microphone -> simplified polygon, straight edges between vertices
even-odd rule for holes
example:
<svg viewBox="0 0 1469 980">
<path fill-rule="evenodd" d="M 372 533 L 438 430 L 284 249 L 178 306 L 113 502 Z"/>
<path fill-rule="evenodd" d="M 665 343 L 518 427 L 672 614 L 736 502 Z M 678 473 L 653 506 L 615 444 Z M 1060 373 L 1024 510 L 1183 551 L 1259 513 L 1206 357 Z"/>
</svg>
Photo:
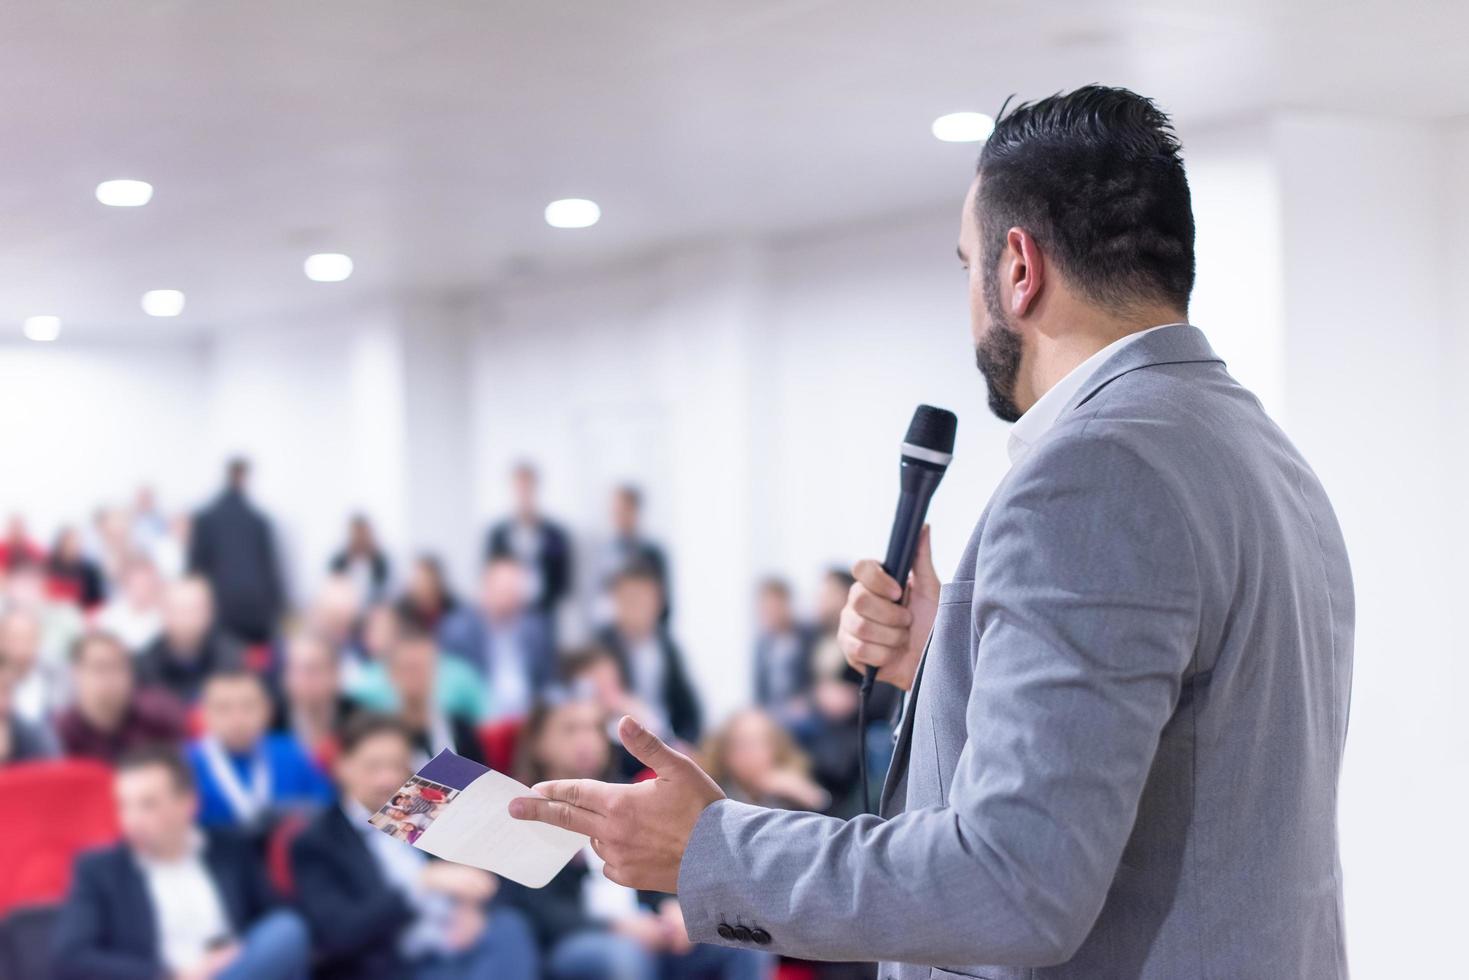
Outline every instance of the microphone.
<svg viewBox="0 0 1469 980">
<path fill-rule="evenodd" d="M 951 411 L 927 405 L 918 405 L 900 448 L 900 493 L 891 531 L 883 569 L 898 582 L 906 597 L 908 578 L 929 504 L 952 458 L 958 419 Z M 866 721 L 867 707 L 878 668 L 867 664 L 861 681 L 858 711 L 859 771 L 865 811 L 872 812 L 867 772 Z"/>
</svg>

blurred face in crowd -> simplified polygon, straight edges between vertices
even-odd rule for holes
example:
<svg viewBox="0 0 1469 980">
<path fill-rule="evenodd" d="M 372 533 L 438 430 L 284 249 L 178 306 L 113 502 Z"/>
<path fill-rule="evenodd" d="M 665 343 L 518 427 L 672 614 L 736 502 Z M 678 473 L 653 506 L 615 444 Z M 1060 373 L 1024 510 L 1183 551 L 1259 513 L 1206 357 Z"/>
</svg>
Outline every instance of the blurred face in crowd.
<svg viewBox="0 0 1469 980">
<path fill-rule="evenodd" d="M 148 857 L 169 858 L 181 854 L 189 838 L 197 809 L 197 796 L 191 789 L 180 785 L 165 765 L 148 765 L 117 773 L 114 782 L 114 793 L 118 809 L 119 823 L 124 840 L 136 851 Z"/>
<path fill-rule="evenodd" d="M 533 520 L 537 514 L 537 490 L 538 478 L 536 472 L 528 467 L 518 467 L 512 475 L 512 487 L 517 515 L 523 520 Z"/>
<path fill-rule="evenodd" d="M 832 573 L 823 577 L 817 599 L 817 617 L 821 623 L 833 628 L 839 619 L 842 610 L 847 600 L 849 591 L 852 583 L 840 575 Z"/>
<path fill-rule="evenodd" d="M 122 720 L 133 694 L 134 676 L 130 654 L 112 636 L 90 636 L 81 642 L 72 670 L 77 707 L 89 722 L 105 729 L 116 725 Z"/>
<path fill-rule="evenodd" d="M 152 488 L 146 485 L 139 487 L 136 493 L 133 509 L 136 515 L 153 514 L 156 509 L 156 498 Z"/>
<path fill-rule="evenodd" d="M 349 528 L 349 549 L 358 554 L 369 554 L 375 551 L 375 541 L 371 525 L 365 518 L 359 516 L 352 519 Z"/>
<path fill-rule="evenodd" d="M 247 753 L 253 751 L 265 733 L 270 719 L 270 703 L 260 679 L 252 675 L 217 675 L 206 682 L 203 698 L 203 717 L 205 732 L 219 740 L 226 749 L 235 753 Z"/>
<path fill-rule="evenodd" d="M 405 588 L 410 600 L 414 606 L 423 609 L 438 609 L 443 603 L 443 590 L 437 568 L 433 562 L 425 558 L 419 558 L 412 565 Z"/>
<path fill-rule="evenodd" d="M 295 636 L 288 642 L 282 682 L 287 699 L 294 705 L 321 705 L 334 703 L 337 696 L 339 679 L 336 653 L 315 635 L 304 633 Z"/>
<path fill-rule="evenodd" d="M 11 570 L 7 583 L 7 592 L 11 605 L 18 608 L 30 610 L 40 609 L 46 604 L 45 575 L 39 566 L 28 564 Z"/>
<path fill-rule="evenodd" d="M 209 586 L 202 579 L 190 577 L 171 584 L 165 592 L 163 606 L 163 628 L 170 647 L 176 653 L 190 655 L 197 653 L 213 622 L 213 601 Z"/>
<path fill-rule="evenodd" d="M 0 619 L 0 657 L 4 658 L 9 673 L 16 684 L 27 676 L 34 666 L 39 652 L 40 630 L 38 619 L 25 610 L 14 610 Z"/>
<path fill-rule="evenodd" d="M 28 541 L 28 532 L 23 518 L 17 514 L 12 514 L 9 518 L 6 525 L 6 536 L 8 541 L 19 544 Z"/>
<path fill-rule="evenodd" d="M 152 609 L 159 605 L 161 598 L 161 581 L 156 569 L 149 560 L 135 559 L 127 564 L 122 577 L 122 592 L 127 604 L 136 609 Z"/>
<path fill-rule="evenodd" d="M 362 634 L 362 645 L 368 656 L 375 660 L 384 660 L 397 639 L 398 626 L 397 616 L 392 607 L 385 605 L 376 605 L 369 609 L 364 619 Z"/>
<path fill-rule="evenodd" d="M 414 704 L 427 703 L 433 692 L 438 653 L 435 643 L 429 638 L 419 635 L 404 635 L 393 647 L 388 665 L 389 677 L 402 702 Z"/>
<path fill-rule="evenodd" d="M 759 786 L 777 763 L 777 734 L 771 717 L 758 710 L 750 709 L 738 713 L 729 721 L 724 746 L 724 766 L 738 783 L 745 786 Z"/>
<path fill-rule="evenodd" d="M 757 600 L 757 618 L 760 631 L 767 634 L 783 633 L 789 631 L 794 624 L 794 619 L 790 595 L 785 588 L 768 583 L 760 589 Z"/>
<path fill-rule="evenodd" d="M 612 521 L 615 531 L 622 536 L 633 536 L 638 530 L 640 506 L 637 495 L 624 488 L 614 491 L 612 505 Z"/>
<path fill-rule="evenodd" d="M 618 632 L 626 638 L 642 639 L 651 635 L 656 627 L 661 613 L 663 600 L 661 587 L 655 579 L 639 575 L 629 575 L 618 578 L 613 588 L 613 618 Z"/>
<path fill-rule="evenodd" d="M 544 722 L 534 747 L 534 757 L 539 768 L 550 779 L 596 778 L 605 773 L 610 761 L 610 746 L 604 729 L 605 715 L 601 707 L 590 699 L 570 701 L 551 709 Z"/>
<path fill-rule="evenodd" d="M 66 527 L 59 533 L 56 543 L 56 558 L 65 563 L 75 563 L 82 558 L 81 538 L 75 527 Z"/>
<path fill-rule="evenodd" d="M 335 763 L 334 770 L 338 784 L 343 794 L 373 813 L 395 794 L 411 773 L 411 746 L 399 732 L 383 731 L 363 739 L 349 752 L 342 753 Z"/>
<path fill-rule="evenodd" d="M 495 559 L 486 565 L 480 578 L 480 601 L 482 609 L 492 620 L 501 621 L 513 619 L 520 615 L 525 606 L 527 586 L 525 571 L 517 561 L 506 559 Z"/>
<path fill-rule="evenodd" d="M 311 627 L 316 634 L 335 647 L 339 648 L 348 642 L 360 611 L 360 601 L 355 585 L 346 576 L 333 576 L 328 578 L 316 595 L 309 616 Z"/>
<path fill-rule="evenodd" d="M 580 697 L 594 701 L 600 706 L 605 721 L 607 713 L 620 710 L 626 694 L 620 669 L 610 655 L 600 655 L 584 664 L 569 681 Z"/>
</svg>

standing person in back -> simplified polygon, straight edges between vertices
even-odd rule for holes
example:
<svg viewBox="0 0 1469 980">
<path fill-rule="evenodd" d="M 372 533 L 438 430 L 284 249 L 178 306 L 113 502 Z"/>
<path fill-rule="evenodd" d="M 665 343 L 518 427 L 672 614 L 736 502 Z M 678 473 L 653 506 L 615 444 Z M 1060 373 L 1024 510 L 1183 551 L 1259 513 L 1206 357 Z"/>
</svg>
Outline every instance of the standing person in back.
<svg viewBox="0 0 1469 980">
<path fill-rule="evenodd" d="M 652 713 L 652 727 L 686 743 L 696 744 L 702 731 L 702 713 L 699 701 L 688 676 L 683 654 L 660 619 L 663 601 L 659 575 L 652 567 L 642 563 L 633 563 L 620 571 L 611 584 L 613 623 L 600 634 L 599 642 L 616 660 L 626 688 Z"/>
<path fill-rule="evenodd" d="M 249 645 L 269 642 L 284 608 L 285 598 L 272 529 L 269 521 L 246 497 L 251 464 L 239 457 L 228 463 L 225 488 L 216 499 L 196 516 L 192 526 L 188 564 L 190 572 L 203 576 L 212 585 L 221 627 Z"/>
<path fill-rule="evenodd" d="M 510 809 L 592 835 L 619 879 L 639 887 L 677 889 L 691 939 L 763 946 L 803 958 L 887 960 L 879 975 L 904 980 L 977 976 L 997 980 L 1336 980 L 1347 976 L 1336 808 L 1353 666 L 1354 596 L 1344 539 L 1325 490 L 1296 448 L 1186 316 L 1194 277 L 1194 223 L 1180 146 L 1166 114 L 1130 90 L 1090 86 L 1001 112 L 961 210 L 958 255 L 969 276 L 972 336 L 993 412 L 1010 423 L 1010 470 L 980 513 L 952 581 L 941 586 L 925 531 L 907 584 L 892 580 L 876 560 L 858 562 L 839 637 L 848 662 L 908 691 L 880 814 L 841 820 L 731 802 L 694 764 L 626 721 L 622 737 L 661 778 L 635 787 L 548 783 Z"/>
<path fill-rule="evenodd" d="M 612 535 L 598 550 L 591 577 L 592 601 L 595 622 L 602 625 L 611 617 L 605 593 L 608 585 L 620 570 L 634 563 L 644 564 L 656 571 L 663 594 L 663 606 L 659 620 L 667 625 L 671 617 L 671 586 L 668 562 L 664 549 L 644 531 L 642 524 L 644 499 L 641 489 L 631 483 L 618 485 L 612 492 L 610 512 Z"/>
<path fill-rule="evenodd" d="M 489 559 L 481 573 L 476 605 L 465 604 L 441 623 L 437 634 L 446 652 L 478 669 L 489 687 L 489 704 L 486 720 L 525 717 L 536 697 L 555 679 L 556 663 L 550 626 L 545 616 L 528 604 L 528 572 L 523 562 L 507 554 Z"/>
<path fill-rule="evenodd" d="M 572 546 L 569 536 L 560 525 L 544 517 L 540 512 L 538 499 L 539 475 L 531 464 L 522 461 L 512 471 L 513 514 L 493 525 L 487 538 L 485 558 L 514 557 L 529 570 L 528 601 L 554 624 L 558 607 L 571 589 L 573 570 Z"/>
</svg>

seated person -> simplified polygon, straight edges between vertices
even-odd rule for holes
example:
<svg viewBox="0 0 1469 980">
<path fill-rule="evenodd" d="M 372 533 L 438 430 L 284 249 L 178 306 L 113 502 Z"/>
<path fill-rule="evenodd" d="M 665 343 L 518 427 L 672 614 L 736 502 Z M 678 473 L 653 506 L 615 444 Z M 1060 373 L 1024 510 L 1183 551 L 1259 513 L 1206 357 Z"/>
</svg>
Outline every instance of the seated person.
<svg viewBox="0 0 1469 980">
<path fill-rule="evenodd" d="M 41 624 L 34 612 L 25 608 L 11 608 L 0 619 L 0 656 L 6 661 L 11 688 L 10 706 L 15 715 L 32 725 L 47 727 L 54 713 L 66 700 L 66 679 L 57 672 L 56 667 L 41 656 Z"/>
<path fill-rule="evenodd" d="M 163 689 L 139 689 L 135 683 L 133 658 L 119 639 L 105 632 L 95 631 L 83 635 L 74 645 L 71 653 L 73 702 L 58 718 L 57 729 L 64 751 L 68 756 L 93 758 L 111 764 L 129 750 L 157 742 L 177 743 L 185 737 L 185 714 L 182 705 Z"/>
<path fill-rule="evenodd" d="M 811 659 L 816 636 L 797 621 L 789 583 L 780 578 L 768 578 L 761 583 L 757 592 L 757 635 L 754 656 L 754 684 L 756 705 L 784 720 L 804 717 L 809 709 L 807 701 L 811 685 Z"/>
<path fill-rule="evenodd" d="M 797 746 L 792 736 L 768 714 L 759 708 L 747 708 L 736 713 L 709 739 L 702 754 L 704 767 L 731 799 L 772 808 L 822 811 L 831 805 L 831 796 L 809 775 L 810 761 Z"/>
<path fill-rule="evenodd" d="M 700 705 L 687 675 L 682 655 L 660 619 L 663 603 L 662 587 L 657 570 L 646 563 L 635 562 L 618 571 L 611 586 L 613 624 L 599 636 L 599 641 L 616 659 L 626 687 L 643 703 L 660 716 L 662 723 L 651 727 L 656 731 L 667 731 L 684 743 L 696 743 L 702 730 Z"/>
<path fill-rule="evenodd" d="M 162 634 L 142 652 L 138 660 L 138 681 L 144 687 L 163 687 L 188 707 L 197 703 L 205 678 L 219 670 L 241 665 L 241 651 L 216 628 L 214 605 L 210 586 L 203 578 L 192 576 L 170 584 L 164 593 Z"/>
<path fill-rule="evenodd" d="M 158 637 L 162 629 L 162 602 L 163 584 L 156 567 L 145 555 L 134 555 L 126 559 L 119 573 L 119 592 L 106 602 L 96 617 L 95 625 L 117 636 L 131 653 L 138 654 Z"/>
<path fill-rule="evenodd" d="M 171 978 L 175 980 L 305 980 L 309 963 L 308 934 L 301 917 L 278 904 L 252 847 L 224 831 L 199 830 L 194 823 L 198 802 L 189 766 L 173 748 L 155 746 L 128 753 L 118 764 L 114 785 L 123 842 L 80 858 L 54 932 L 53 974 L 60 980 L 129 980 L 136 978 Z"/>
<path fill-rule="evenodd" d="M 454 657 L 441 656 L 434 635 L 422 627 L 405 621 L 398 625 L 385 664 L 375 664 L 382 681 L 355 693 L 355 698 L 363 708 L 396 715 L 406 726 L 414 743 L 414 769 L 446 748 L 477 762 L 484 762 L 476 727 L 483 705 L 482 683 L 471 669 Z"/>
<path fill-rule="evenodd" d="M 323 772 L 328 771 L 340 728 L 356 706 L 341 692 L 339 659 L 331 647 L 313 632 L 304 629 L 293 634 L 286 640 L 282 684 L 282 693 L 273 730 L 291 734 Z"/>
<path fill-rule="evenodd" d="M 0 650 L 0 766 L 49 759 L 59 754 L 59 748 L 52 732 L 47 728 L 19 716 L 13 709 L 16 669 Z"/>
<path fill-rule="evenodd" d="M 199 819 L 204 826 L 230 825 L 252 833 L 263 832 L 280 810 L 330 801 L 332 788 L 292 735 L 281 733 L 267 734 L 272 705 L 261 677 L 243 667 L 213 673 L 205 682 L 202 703 L 204 734 L 188 747 L 188 757 L 194 768 L 200 797 Z"/>
<path fill-rule="evenodd" d="M 396 713 L 402 709 L 401 677 L 397 676 L 393 666 L 397 652 L 407 646 L 415 649 L 425 646 L 433 647 L 431 701 L 434 709 L 450 718 L 459 718 L 475 725 L 488 715 L 484 679 L 462 659 L 454 656 L 439 656 L 438 640 L 430 630 L 408 620 L 398 618 L 388 633 L 384 658 L 365 663 L 359 670 L 355 681 L 348 691 L 350 697 L 362 707 L 382 713 Z"/>
<path fill-rule="evenodd" d="M 311 927 L 318 958 L 317 980 L 397 980 L 401 978 L 530 980 L 538 975 L 536 946 L 523 917 L 509 908 L 488 907 L 498 884 L 495 877 L 472 867 L 437 861 L 371 826 L 368 818 L 397 792 L 411 773 L 412 747 L 408 731 L 396 719 L 364 712 L 347 722 L 333 769 L 339 793 L 337 803 L 324 808 L 292 844 L 291 857 L 298 902 Z"/>
<path fill-rule="evenodd" d="M 772 957 L 755 950 L 696 945 L 689 942 L 676 897 L 637 893 L 604 877 L 601 860 L 588 845 L 542 889 L 531 889 L 508 881 L 502 886 L 507 900 L 523 910 L 531 921 L 543 951 L 546 975 L 559 980 L 674 980 L 687 977 L 760 978 L 768 973 Z M 517 777 L 528 784 L 550 779 L 607 779 L 613 762 L 601 707 L 589 698 L 554 695 L 528 717 L 521 739 Z"/>
<path fill-rule="evenodd" d="M 527 568 L 514 556 L 497 554 L 488 559 L 481 573 L 477 607 L 465 606 L 443 621 L 438 631 L 443 650 L 475 666 L 488 682 L 492 695 L 488 720 L 523 718 L 538 695 L 555 679 L 555 656 L 550 629 L 543 614 L 530 606 Z"/>
</svg>

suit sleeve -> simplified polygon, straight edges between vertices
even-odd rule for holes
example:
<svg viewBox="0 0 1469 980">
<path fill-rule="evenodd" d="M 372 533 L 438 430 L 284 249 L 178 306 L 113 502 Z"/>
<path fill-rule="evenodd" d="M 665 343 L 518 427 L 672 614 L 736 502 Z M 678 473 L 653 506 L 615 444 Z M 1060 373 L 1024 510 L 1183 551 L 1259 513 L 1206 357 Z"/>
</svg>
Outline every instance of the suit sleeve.
<svg viewBox="0 0 1469 980">
<path fill-rule="evenodd" d="M 1193 542 L 1184 512 L 1166 481 L 1130 448 L 1083 433 L 1049 440 L 1009 478 L 985 525 L 971 617 L 979 638 L 974 678 L 966 709 L 966 740 L 944 804 L 906 812 L 886 821 L 869 814 L 846 822 L 813 814 L 770 811 L 728 801 L 712 804 L 700 818 L 683 859 L 679 891 L 690 938 L 715 943 L 719 923 L 763 927 L 771 936 L 770 950 L 812 959 L 888 960 L 935 966 L 976 963 L 1037 966 L 1067 961 L 1087 936 L 1102 906 L 1129 835 L 1163 727 L 1173 712 L 1196 648 L 1201 599 Z M 929 656 L 965 656 L 969 651 L 933 647 Z M 962 920 L 941 910 L 966 910 Z"/>
<path fill-rule="evenodd" d="M 107 949 L 104 944 L 104 905 L 108 897 L 99 880 L 99 865 L 85 857 L 78 865 L 70 892 L 61 908 L 52 936 L 53 976 L 59 980 L 160 980 L 165 972 L 152 959 Z"/>
</svg>

